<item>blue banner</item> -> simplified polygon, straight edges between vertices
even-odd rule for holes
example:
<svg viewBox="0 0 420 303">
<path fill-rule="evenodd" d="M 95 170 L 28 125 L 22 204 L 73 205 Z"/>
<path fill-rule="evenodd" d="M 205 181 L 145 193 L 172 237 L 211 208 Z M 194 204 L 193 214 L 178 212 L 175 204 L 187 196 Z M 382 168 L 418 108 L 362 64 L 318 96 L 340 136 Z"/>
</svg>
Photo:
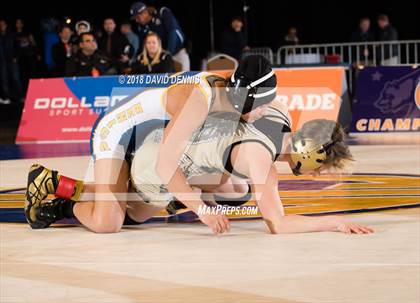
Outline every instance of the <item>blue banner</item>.
<svg viewBox="0 0 420 303">
<path fill-rule="evenodd" d="M 365 67 L 358 75 L 356 90 L 356 97 L 354 101 L 353 112 L 352 133 L 375 133 L 398 132 L 415 132 L 420 130 L 420 68 L 416 68 L 409 66 L 403 67 Z"/>
</svg>

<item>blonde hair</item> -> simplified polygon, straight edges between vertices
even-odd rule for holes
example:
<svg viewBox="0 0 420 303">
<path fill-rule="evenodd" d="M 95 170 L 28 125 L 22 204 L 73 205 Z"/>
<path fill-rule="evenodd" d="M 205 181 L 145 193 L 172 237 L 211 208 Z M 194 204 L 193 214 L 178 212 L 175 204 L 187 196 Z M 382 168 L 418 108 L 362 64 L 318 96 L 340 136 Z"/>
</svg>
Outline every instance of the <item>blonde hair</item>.
<svg viewBox="0 0 420 303">
<path fill-rule="evenodd" d="M 330 145 L 327 149 L 327 157 L 324 161 L 324 164 L 335 169 L 343 169 L 348 165 L 350 161 L 354 161 L 353 157 L 345 141 L 346 136 L 344 131 L 339 123 L 331 120 L 321 119 L 316 119 L 307 122 L 293 135 L 294 139 L 310 138 L 320 145 Z"/>
<path fill-rule="evenodd" d="M 142 57 L 141 61 L 143 65 L 148 66 L 149 71 L 151 71 L 151 66 L 160 63 L 160 58 L 163 51 L 162 47 L 162 43 L 160 38 L 158 34 L 154 32 L 150 31 L 146 36 L 144 40 L 143 48 Z M 151 63 L 148 57 L 148 53 L 146 48 L 146 44 L 147 40 L 150 37 L 156 37 L 156 38 L 158 42 L 158 50 L 155 56 L 152 60 Z"/>
</svg>

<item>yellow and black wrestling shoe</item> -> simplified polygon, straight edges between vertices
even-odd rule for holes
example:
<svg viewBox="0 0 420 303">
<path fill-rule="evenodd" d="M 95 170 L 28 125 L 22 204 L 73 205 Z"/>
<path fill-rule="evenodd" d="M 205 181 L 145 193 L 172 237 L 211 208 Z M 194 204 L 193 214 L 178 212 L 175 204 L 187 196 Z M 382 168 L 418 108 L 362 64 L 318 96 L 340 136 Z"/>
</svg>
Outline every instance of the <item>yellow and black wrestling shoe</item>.
<svg viewBox="0 0 420 303">
<path fill-rule="evenodd" d="M 48 169 L 38 164 L 33 164 L 30 169 L 28 176 L 28 180 L 27 187 L 25 204 L 24 208 L 27 221 L 31 227 L 35 229 L 40 228 L 45 228 L 39 222 L 37 215 L 42 202 L 49 194 L 53 194 L 57 197 L 69 200 L 77 201 L 78 200 L 83 189 L 83 182 L 81 181 L 62 176 L 56 171 Z"/>
<path fill-rule="evenodd" d="M 42 201 L 50 194 L 54 194 L 58 186 L 59 180 L 59 176 L 57 171 L 50 170 L 38 164 L 33 164 L 30 169 L 28 176 L 26 195 L 26 198 L 24 208 L 25 212 L 25 216 L 28 222 L 32 228 L 41 228 L 36 225 L 37 219 L 36 214 L 39 207 Z"/>
<path fill-rule="evenodd" d="M 36 219 L 31 226 L 34 225 L 36 229 L 47 228 L 52 224 L 60 220 L 65 218 L 69 218 L 69 219 L 74 217 L 73 212 L 73 207 L 75 202 L 61 198 L 56 198 L 49 201 L 43 201 L 36 210 Z"/>
</svg>

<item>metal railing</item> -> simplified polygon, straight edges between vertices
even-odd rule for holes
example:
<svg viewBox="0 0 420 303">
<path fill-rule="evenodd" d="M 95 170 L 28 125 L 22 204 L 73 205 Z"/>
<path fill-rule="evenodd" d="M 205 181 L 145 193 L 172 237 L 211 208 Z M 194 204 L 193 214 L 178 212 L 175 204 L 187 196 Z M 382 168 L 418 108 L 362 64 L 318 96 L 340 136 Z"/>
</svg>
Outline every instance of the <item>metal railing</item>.
<svg viewBox="0 0 420 303">
<path fill-rule="evenodd" d="M 331 64 L 334 65 L 344 65 L 347 70 L 348 81 L 350 91 L 353 92 L 353 81 L 355 80 L 354 73 L 357 68 L 362 68 L 366 66 L 406 65 L 415 65 L 419 64 L 420 54 L 420 40 L 400 40 L 398 41 L 364 42 L 344 43 L 317 44 L 285 46 L 279 48 L 276 54 L 276 61 L 278 65 L 285 66 L 303 66 Z"/>
<path fill-rule="evenodd" d="M 400 40 L 398 41 L 364 42 L 344 43 L 317 44 L 285 46 L 279 48 L 277 52 L 277 64 L 281 65 L 288 64 L 304 64 L 304 57 L 308 54 L 308 61 L 318 58 L 320 62 L 309 62 L 310 64 L 315 63 L 328 63 L 329 56 L 337 56 L 333 59 L 337 59 L 341 63 L 363 65 L 390 65 L 413 64 L 418 64 L 419 60 L 420 40 Z"/>
<path fill-rule="evenodd" d="M 261 55 L 263 56 L 273 64 L 274 62 L 274 58 L 273 51 L 268 47 L 262 47 L 258 48 L 252 48 L 243 52 L 242 57 L 243 58 L 244 58 L 250 55 Z"/>
<path fill-rule="evenodd" d="M 365 66 L 404 65 L 415 65 L 420 64 L 420 40 L 399 40 L 397 41 L 359 42 L 298 45 L 284 46 L 279 48 L 275 55 L 269 47 L 252 48 L 244 52 L 242 56 L 243 58 L 249 55 L 256 54 L 261 55 L 268 59 L 271 63 L 283 66 L 301 66 L 338 65 L 345 66 L 347 71 L 349 88 L 352 92 L 354 77 L 354 73 L 355 69 Z"/>
</svg>

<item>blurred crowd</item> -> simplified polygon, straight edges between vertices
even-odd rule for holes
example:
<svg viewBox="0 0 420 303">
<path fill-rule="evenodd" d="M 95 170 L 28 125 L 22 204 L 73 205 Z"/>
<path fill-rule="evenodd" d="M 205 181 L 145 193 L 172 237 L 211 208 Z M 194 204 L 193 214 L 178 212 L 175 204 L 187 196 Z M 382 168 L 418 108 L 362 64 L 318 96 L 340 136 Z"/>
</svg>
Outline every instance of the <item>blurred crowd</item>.
<svg viewBox="0 0 420 303">
<path fill-rule="evenodd" d="M 118 25 L 112 17 L 103 20 L 101 28 L 96 29 L 86 20 L 78 20 L 74 26 L 70 26 L 70 21 L 59 24 L 53 19 L 43 20 L 43 46 L 37 44 L 32 33 L 25 29 L 22 19 L 16 20 L 14 26 L 0 19 L 0 103 L 9 105 L 11 101 L 22 101 L 30 78 L 39 76 L 52 77 L 92 76 L 141 73 L 163 73 L 190 70 L 190 60 L 186 47 L 187 43 L 186 37 L 172 11 L 166 7 L 162 7 L 160 11 L 141 2 L 136 2 L 130 8 L 130 19 Z"/>
<path fill-rule="evenodd" d="M 104 19 L 100 28 L 94 28 L 90 22 L 83 20 L 73 23 L 68 19 L 61 23 L 53 19 L 47 19 L 42 22 L 43 34 L 41 45 L 34 39 L 34 35 L 26 29 L 23 20 L 19 19 L 10 24 L 0 18 L 0 104 L 23 101 L 29 79 L 37 77 L 52 77 L 93 76 L 123 74 L 163 73 L 190 70 L 189 42 L 174 14 L 167 6 L 157 9 L 142 2 L 136 2 L 131 6 L 129 19 L 119 24 L 111 17 Z M 243 20 L 239 17 L 233 17 L 227 29 L 220 34 L 220 52 L 240 60 L 243 52 L 249 49 Z M 378 19 L 378 33 L 374 34 L 370 28 L 370 20 L 366 18 L 360 20 L 359 29 L 350 37 L 353 42 L 398 40 L 398 35 L 394 27 L 392 27 L 387 16 L 381 15 Z M 296 45 L 301 43 L 297 28 L 292 25 L 280 45 Z M 366 49 L 362 51 L 364 55 L 369 56 Z"/>
</svg>

